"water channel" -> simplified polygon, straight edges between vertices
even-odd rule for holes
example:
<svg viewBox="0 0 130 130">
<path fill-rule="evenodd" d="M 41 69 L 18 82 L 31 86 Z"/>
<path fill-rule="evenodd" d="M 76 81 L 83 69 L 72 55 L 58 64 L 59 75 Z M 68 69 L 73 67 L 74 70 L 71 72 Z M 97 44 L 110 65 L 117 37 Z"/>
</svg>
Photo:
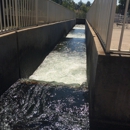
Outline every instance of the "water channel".
<svg viewBox="0 0 130 130">
<path fill-rule="evenodd" d="M 34 73 L 30 78 L 31 79 L 46 81 L 53 81 L 67 83 L 67 84 L 74 83 L 83 84 L 81 83 L 86 82 L 86 53 L 85 34 L 85 26 L 83 25 L 76 25 L 70 32 L 55 48 L 45 59 L 44 61 Z"/>
<path fill-rule="evenodd" d="M 70 32 L 55 48 L 45 59 L 35 72 L 31 75 L 29 79 L 22 79 L 18 81 L 12 86 L 1 96 L 0 101 L 0 130 L 89 130 L 89 112 L 88 107 L 89 109 L 88 98 L 88 91 L 86 87 L 86 56 L 85 33 L 85 25 L 76 25 Z"/>
</svg>

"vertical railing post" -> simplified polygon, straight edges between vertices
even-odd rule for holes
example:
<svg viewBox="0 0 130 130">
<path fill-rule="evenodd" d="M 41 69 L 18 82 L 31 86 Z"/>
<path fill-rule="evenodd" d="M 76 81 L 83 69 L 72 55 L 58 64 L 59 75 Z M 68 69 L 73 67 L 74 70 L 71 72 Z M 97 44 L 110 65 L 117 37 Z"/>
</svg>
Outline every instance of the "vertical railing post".
<svg viewBox="0 0 130 130">
<path fill-rule="evenodd" d="M 35 0 L 35 7 L 36 19 L 36 25 L 38 25 L 38 0 Z"/>
<path fill-rule="evenodd" d="M 15 9 L 16 19 L 15 17 L 16 23 L 16 29 L 20 28 L 19 27 L 18 22 L 18 7 L 17 0 L 15 0 Z"/>
<path fill-rule="evenodd" d="M 0 32 L 4 31 L 3 30 L 2 17 L 2 13 L 0 8 Z M 1 5 L 0 5 L 1 7 L 3 6 Z M 1 2 L 0 4 L 2 4 Z"/>
<path fill-rule="evenodd" d="M 22 6 L 23 4 L 23 27 L 25 27 L 25 0 L 21 0 L 23 1 Z"/>
<path fill-rule="evenodd" d="M 27 5 L 27 26 L 29 26 L 29 1 L 28 0 L 26 1 Z"/>
<path fill-rule="evenodd" d="M 49 14 L 50 16 L 49 11 L 49 7 L 50 1 L 48 0 L 47 3 L 47 23 L 49 23 Z"/>
<path fill-rule="evenodd" d="M 27 0 L 25 0 L 25 27 L 27 27 Z"/>
<path fill-rule="evenodd" d="M 124 33 L 125 25 L 125 24 L 127 13 L 128 8 L 129 4 L 129 0 L 127 0 L 126 3 L 125 11 L 124 16 L 123 24 L 121 32 L 119 44 L 118 49 L 119 52 L 121 49 L 122 42 Z"/>
<path fill-rule="evenodd" d="M 6 4 L 6 14 L 7 26 L 8 31 L 10 27 L 9 24 L 9 5 L 7 0 L 4 2 L 6 2 L 5 6 Z"/>
<path fill-rule="evenodd" d="M 60 5 L 55 3 L 50 0 L 1 0 L 0 19 L 0 32 L 5 32 L 14 29 L 20 29 L 20 28 L 29 26 L 34 25 L 38 25 L 39 23 L 39 19 L 41 20 L 40 22 L 45 23 L 62 21 L 71 19 L 75 18 L 75 16 L 73 12 Z M 44 8 L 40 8 L 40 5 L 38 4 L 42 4 L 45 5 L 46 9 L 46 11 Z M 43 13 L 42 13 L 42 17 L 38 14 L 39 12 L 43 12 L 44 9 L 45 11 L 44 16 Z M 46 12 L 46 16 L 45 14 Z M 42 21 L 43 19 L 43 22 Z"/>
<path fill-rule="evenodd" d="M 12 25 L 12 18 L 13 14 L 11 8 L 11 0 L 9 0 L 9 14 L 10 18 L 9 16 L 10 21 L 10 25 L 11 29 L 13 28 Z"/>
<path fill-rule="evenodd" d="M 13 28 L 17 27 L 16 26 L 15 13 L 15 2 L 16 1 L 12 0 L 12 4 L 13 12 Z"/>
<path fill-rule="evenodd" d="M 109 22 L 108 29 L 107 37 L 106 44 L 106 52 L 110 52 L 111 41 L 113 29 L 114 18 L 115 16 L 116 6 L 117 0 L 112 0 L 111 9 Z"/>
</svg>

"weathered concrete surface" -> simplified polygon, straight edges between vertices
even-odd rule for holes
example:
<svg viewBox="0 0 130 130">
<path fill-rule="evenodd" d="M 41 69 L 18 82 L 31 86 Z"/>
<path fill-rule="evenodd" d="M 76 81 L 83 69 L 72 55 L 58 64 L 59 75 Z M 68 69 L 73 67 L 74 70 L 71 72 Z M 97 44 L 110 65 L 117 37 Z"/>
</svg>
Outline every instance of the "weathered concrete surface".
<svg viewBox="0 0 130 130">
<path fill-rule="evenodd" d="M 86 23 L 87 54 L 87 63 L 88 63 L 87 67 L 88 85 L 90 93 L 90 127 L 94 126 L 94 123 L 100 125 L 98 126 L 102 126 L 102 124 L 105 124 L 105 126 L 111 126 L 118 127 L 125 126 L 125 128 L 130 126 L 130 74 L 130 56 L 128 55 L 119 55 L 109 54 L 111 55 L 105 54 L 105 53 L 96 35 L 92 29 L 89 24 Z"/>
<path fill-rule="evenodd" d="M 12 84 L 19 78 L 19 68 L 18 59 L 17 46 L 16 33 L 14 32 L 10 32 L 12 33 L 2 35 L 1 37 L 0 35 L 0 95 Z"/>
<path fill-rule="evenodd" d="M 40 64 L 44 59 L 49 52 L 51 51 L 61 38 L 65 35 L 72 29 L 76 22 L 76 20 L 69 20 L 71 21 L 67 21 L 56 23 L 43 25 L 41 26 L 33 27 L 17 31 L 12 33 L 6 34 L 0 36 L 0 85 L 0 94 L 1 94 L 6 90 L 19 78 L 26 78 L 30 76 Z"/>
</svg>

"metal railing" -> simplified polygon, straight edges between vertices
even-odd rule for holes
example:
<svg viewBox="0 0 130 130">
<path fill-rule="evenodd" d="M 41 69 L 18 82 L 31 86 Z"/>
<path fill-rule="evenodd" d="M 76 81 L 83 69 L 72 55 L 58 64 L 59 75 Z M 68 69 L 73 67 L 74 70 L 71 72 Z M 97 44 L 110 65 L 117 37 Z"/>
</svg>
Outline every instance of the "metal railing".
<svg viewBox="0 0 130 130">
<path fill-rule="evenodd" d="M 76 16 L 74 12 L 69 10 L 66 8 L 52 1 L 49 1 L 48 6 L 49 11 L 47 12 L 49 13 L 48 16 L 48 20 L 49 24 L 51 22 L 56 22 L 70 19 L 74 19 Z"/>
<path fill-rule="evenodd" d="M 1 0 L 0 3 L 0 34 L 13 30 L 24 28 L 26 27 L 39 25 L 43 24 L 56 22 L 68 20 L 73 19 L 75 19 L 75 13 L 54 2 L 53 2 L 50 0 Z"/>
<path fill-rule="evenodd" d="M 86 17 L 88 21 L 94 30 L 97 34 L 100 40 L 101 40 L 106 51 L 107 52 L 112 52 L 117 51 L 115 52 L 120 52 L 122 51 L 121 48 L 123 41 L 124 31 L 126 23 L 127 12 L 129 3 L 129 0 L 126 0 L 126 6 L 124 14 L 123 21 L 122 25 L 121 32 L 118 38 L 120 40 L 115 42 L 112 41 L 113 37 L 112 38 L 113 34 L 114 24 L 116 14 L 115 14 L 117 2 L 117 0 L 95 0 L 90 9 L 88 12 Z M 111 43 L 118 44 L 117 47 L 118 45 L 117 49 L 113 50 L 111 47 Z M 114 36 L 116 35 L 115 33 Z"/>
</svg>

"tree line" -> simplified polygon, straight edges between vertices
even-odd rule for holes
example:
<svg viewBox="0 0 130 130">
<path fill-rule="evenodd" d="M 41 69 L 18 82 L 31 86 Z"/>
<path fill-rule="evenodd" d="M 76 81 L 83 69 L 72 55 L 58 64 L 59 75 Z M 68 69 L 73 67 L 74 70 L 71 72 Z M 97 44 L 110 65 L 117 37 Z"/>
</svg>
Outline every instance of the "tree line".
<svg viewBox="0 0 130 130">
<path fill-rule="evenodd" d="M 72 0 L 51 0 L 71 10 L 75 12 L 76 13 L 76 17 L 79 18 L 85 18 L 86 16 L 86 14 L 89 9 L 91 5 L 91 3 L 92 2 L 88 1 L 85 3 L 81 2 L 83 1 L 81 0 L 77 3 L 76 3 Z"/>
<path fill-rule="evenodd" d="M 118 0 L 118 4 L 119 3 L 116 8 L 116 13 L 124 15 L 126 4 L 126 0 Z M 128 12 L 127 10 L 128 13 L 126 14 L 130 15 L 130 3 L 129 1 Z"/>
<path fill-rule="evenodd" d="M 76 3 L 72 0 L 51 0 L 71 10 L 75 12 L 76 13 L 76 17 L 81 18 L 85 18 L 86 17 L 86 13 L 87 13 L 91 5 L 91 3 L 92 2 L 88 1 L 85 3 L 81 2 L 83 1 L 81 0 L 77 3 Z M 126 0 L 118 0 L 118 4 L 116 8 L 116 13 L 124 15 L 126 4 Z M 130 17 L 130 1 L 129 4 L 128 11 L 127 12 L 129 13 L 127 13 Z"/>
</svg>

